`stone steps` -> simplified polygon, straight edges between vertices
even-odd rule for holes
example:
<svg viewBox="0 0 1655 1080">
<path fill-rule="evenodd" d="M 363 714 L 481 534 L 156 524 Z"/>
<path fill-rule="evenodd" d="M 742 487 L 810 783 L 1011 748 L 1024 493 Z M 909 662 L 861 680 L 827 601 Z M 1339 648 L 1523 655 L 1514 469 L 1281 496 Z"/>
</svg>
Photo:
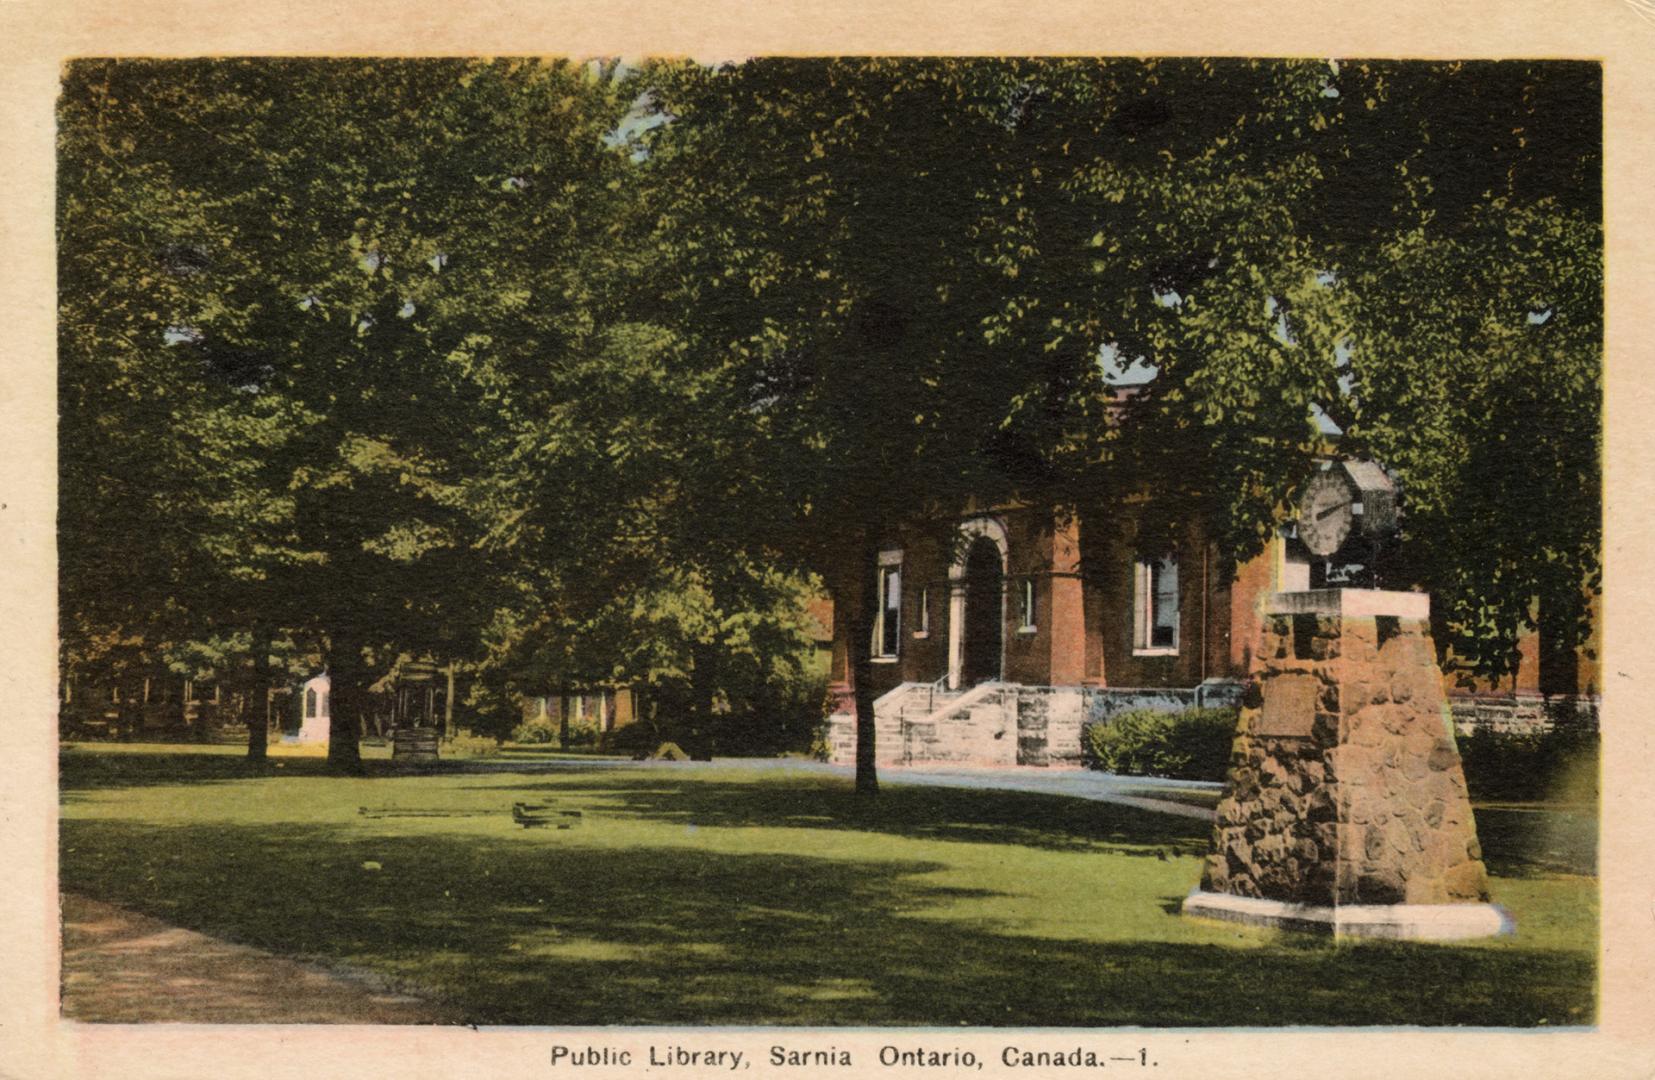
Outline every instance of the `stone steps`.
<svg viewBox="0 0 1655 1080">
<path fill-rule="evenodd" d="M 943 694 L 928 695 L 917 692 L 908 696 L 896 714 L 905 721 L 922 720 L 947 707 L 964 695 L 960 691 Z"/>
</svg>

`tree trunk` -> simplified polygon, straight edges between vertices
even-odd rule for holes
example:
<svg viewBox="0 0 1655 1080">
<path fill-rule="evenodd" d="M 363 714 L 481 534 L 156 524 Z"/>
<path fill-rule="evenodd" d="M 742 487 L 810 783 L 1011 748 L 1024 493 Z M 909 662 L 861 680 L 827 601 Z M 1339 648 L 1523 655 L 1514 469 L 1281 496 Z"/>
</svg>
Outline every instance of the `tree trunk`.
<svg viewBox="0 0 1655 1080">
<path fill-rule="evenodd" d="M 455 733 L 453 727 L 453 705 L 455 690 L 455 663 L 451 658 L 446 665 L 446 687 L 442 728 L 442 737 L 451 739 Z"/>
<path fill-rule="evenodd" d="M 267 705 L 269 696 L 271 632 L 267 625 L 260 623 L 254 625 L 252 636 L 253 661 L 251 683 L 247 694 L 248 760 L 261 763 L 267 758 L 268 740 L 268 720 Z"/>
<path fill-rule="evenodd" d="M 712 760 L 714 736 L 716 727 L 715 708 L 718 690 L 717 661 L 717 645 L 713 643 L 697 643 L 691 648 L 692 656 L 691 686 L 692 692 L 691 708 L 694 719 L 694 732 L 691 746 L 685 747 L 693 760 Z"/>
<path fill-rule="evenodd" d="M 874 530 L 867 530 L 856 548 L 858 556 L 855 568 L 858 584 L 856 591 L 861 601 L 851 621 L 849 654 L 856 721 L 855 791 L 859 794 L 871 797 L 877 795 L 875 695 L 871 676 L 872 637 L 875 613 L 878 607 L 878 543 Z"/>
<path fill-rule="evenodd" d="M 330 718 L 327 760 L 330 769 L 353 774 L 362 774 L 359 740 L 359 722 L 367 702 L 366 686 L 367 676 L 361 657 L 362 643 L 354 634 L 340 633 L 330 639 L 328 654 L 328 667 L 330 678 Z"/>
</svg>

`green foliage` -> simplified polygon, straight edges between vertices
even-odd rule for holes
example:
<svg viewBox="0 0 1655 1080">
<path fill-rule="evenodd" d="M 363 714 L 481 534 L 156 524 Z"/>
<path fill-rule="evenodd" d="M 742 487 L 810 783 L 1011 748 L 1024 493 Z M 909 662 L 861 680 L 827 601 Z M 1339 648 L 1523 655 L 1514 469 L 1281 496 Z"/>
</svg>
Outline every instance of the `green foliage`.
<svg viewBox="0 0 1655 1080">
<path fill-rule="evenodd" d="M 470 730 L 460 730 L 444 740 L 441 749 L 441 755 L 450 758 L 470 758 L 495 756 L 499 753 L 502 740 L 488 735 L 479 734 Z"/>
<path fill-rule="evenodd" d="M 561 737 L 560 746 L 564 749 L 596 747 L 599 743 L 600 733 L 598 726 L 592 721 L 583 718 L 568 721 L 566 728 L 560 727 L 559 732 Z"/>
<path fill-rule="evenodd" d="M 1219 545 L 1221 569 L 1255 554 L 1285 520 L 1291 495 L 1329 445 L 1313 420 L 1321 412 L 1345 428 L 1340 453 L 1376 455 L 1400 476 L 1405 524 L 1400 566 L 1437 596 L 1454 648 L 1484 674 L 1508 670 L 1535 607 L 1577 637 L 1598 574 L 1601 390 L 1600 69 L 1588 64 L 1333 63 L 1316 61 L 763 59 L 715 68 L 662 63 L 639 75 L 665 121 L 646 135 L 645 179 L 667 206 L 655 236 L 690 361 L 723 391 L 719 436 L 776 490 L 741 489 L 755 534 L 824 568 L 850 566 L 834 583 L 864 579 L 882 533 L 1013 497 L 1110 521 L 1131 505 L 1144 549 L 1173 547 L 1198 520 Z M 1104 375 L 1104 358 L 1151 364 L 1155 379 L 1125 400 Z M 864 625 L 850 634 L 858 687 L 870 684 Z"/>
<path fill-rule="evenodd" d="M 1529 733 L 1498 732 L 1490 728 L 1479 728 L 1457 740 L 1469 789 L 1474 799 L 1528 802 L 1547 800 L 1583 804 L 1596 804 L 1600 763 L 1600 742 L 1597 732 L 1559 723 L 1546 731 Z"/>
<path fill-rule="evenodd" d="M 822 719 L 823 702 L 827 695 L 827 680 L 823 673 L 798 673 L 789 678 L 775 678 L 758 684 L 744 701 L 713 718 L 712 735 L 715 745 L 721 753 L 745 756 L 769 756 L 809 751 Z"/>
<path fill-rule="evenodd" d="M 490 60 L 98 60 L 69 64 L 59 108 L 60 603 L 66 667 L 97 664 L 120 644 L 150 664 L 255 677 L 247 652 L 267 632 L 333 671 L 339 757 L 387 655 L 476 660 L 478 722 L 498 735 L 517 724 L 516 699 L 563 685 L 638 684 L 673 722 L 745 745 L 792 743 L 811 647 L 800 598 L 860 581 L 890 529 L 1012 499 L 1107 520 L 1131 503 L 1144 549 L 1173 545 L 1201 521 L 1228 560 L 1249 557 L 1280 526 L 1291 491 L 1329 445 L 1311 419 L 1318 409 L 1344 428 L 1338 452 L 1383 460 L 1402 486 L 1402 574 L 1433 592 L 1439 641 L 1485 676 L 1510 671 L 1519 634 L 1540 623 L 1565 643 L 1579 640 L 1601 576 L 1601 72 L 1596 64 L 1094 59 L 776 58 L 717 66 Z M 1107 359 L 1150 365 L 1154 381 L 1127 396 L 1107 378 Z M 871 693 L 866 625 L 850 633 L 858 693 Z"/>
<path fill-rule="evenodd" d="M 559 734 L 557 726 L 547 719 L 538 717 L 518 724 L 511 732 L 511 741 L 526 744 L 541 745 L 548 744 L 556 740 Z"/>
<path fill-rule="evenodd" d="M 1173 712 L 1145 709 L 1124 711 L 1102 723 L 1091 724 L 1084 729 L 1082 741 L 1083 758 L 1088 767 L 1118 774 L 1223 782 L 1238 722 L 1238 711 L 1233 708 L 1206 708 Z"/>
<path fill-rule="evenodd" d="M 618 565 L 597 569 L 616 591 L 610 596 L 562 593 L 555 604 L 537 604 L 532 612 L 512 607 L 499 609 L 484 639 L 489 649 L 474 697 L 508 704 L 516 694 L 542 694 L 548 686 L 611 683 L 628 684 L 655 709 L 654 723 L 674 736 L 716 739 L 723 753 L 763 753 L 798 742 L 800 703 L 816 685 L 814 629 L 805 605 L 816 592 L 814 579 L 737 559 L 722 564 L 708 559 L 704 550 L 679 561 L 627 572 Z"/>
<path fill-rule="evenodd" d="M 640 760 L 648 757 L 663 742 L 660 731 L 654 722 L 645 719 L 636 721 L 612 732 L 609 736 L 603 748 Z"/>
<path fill-rule="evenodd" d="M 569 720 L 566 725 L 548 718 L 536 717 L 517 724 L 511 731 L 510 741 L 522 744 L 545 745 L 555 743 L 562 749 L 594 747 L 598 745 L 600 733 L 597 725 L 588 720 Z"/>
<path fill-rule="evenodd" d="M 593 321 L 612 176 L 626 156 L 602 140 L 624 110 L 610 69 L 540 61 L 80 61 L 69 67 L 60 108 L 60 251 L 63 425 L 64 621 L 67 646 L 112 626 L 154 640 L 193 639 L 260 619 L 323 644 L 335 682 L 335 729 L 329 752 L 350 764 L 354 716 L 364 712 L 365 649 L 451 656 L 471 650 L 496 598 L 489 538 L 512 513 L 509 468 L 544 407 L 539 374 L 562 357 L 584 357 Z"/>
</svg>

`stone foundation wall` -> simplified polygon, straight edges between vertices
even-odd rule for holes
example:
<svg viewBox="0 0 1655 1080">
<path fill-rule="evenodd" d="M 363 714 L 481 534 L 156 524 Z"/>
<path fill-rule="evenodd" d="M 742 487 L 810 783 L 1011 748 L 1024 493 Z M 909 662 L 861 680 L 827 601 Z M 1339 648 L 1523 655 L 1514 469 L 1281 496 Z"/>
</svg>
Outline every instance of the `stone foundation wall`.
<svg viewBox="0 0 1655 1080">
<path fill-rule="evenodd" d="M 1380 616 L 1297 614 L 1266 616 L 1256 663 L 1256 681 L 1244 698 L 1225 796 L 1219 806 L 1212 853 L 1204 866 L 1203 891 L 1310 904 L 1438 904 L 1487 900 L 1486 880 L 1463 774 L 1426 620 Z"/>
<path fill-rule="evenodd" d="M 855 714 L 835 713 L 826 722 L 825 741 L 828 747 L 828 760 L 834 764 L 851 765 L 855 764 L 856 738 Z M 876 718 L 875 747 L 877 765 L 901 764 L 903 760 L 903 732 L 901 718 L 894 716 L 884 716 Z"/>
<path fill-rule="evenodd" d="M 952 764 L 977 767 L 1008 767 L 1018 764 L 1018 732 L 1009 711 L 1000 702 L 985 702 L 941 720 L 915 720 L 906 723 L 906 764 Z"/>
<path fill-rule="evenodd" d="M 1086 703 L 1083 689 L 1069 687 L 1019 686 L 1010 688 L 1013 707 L 1016 711 L 1018 738 L 1017 764 L 1036 766 L 1073 766 L 1081 764 L 1081 733 Z"/>
<path fill-rule="evenodd" d="M 1599 700 L 1594 695 L 1570 699 L 1548 698 L 1538 694 L 1455 694 L 1448 696 L 1457 733 L 1466 735 L 1482 729 L 1515 734 L 1539 734 L 1553 729 L 1560 720 L 1588 731 L 1598 730 Z"/>
<path fill-rule="evenodd" d="M 1119 688 L 1035 686 L 1008 684 L 980 703 L 935 721 L 912 713 L 901 699 L 881 710 L 876 736 L 876 762 L 882 765 L 969 764 L 988 766 L 1079 767 L 1082 763 L 1082 729 L 1095 723 L 1106 723 L 1121 712 L 1137 709 L 1173 711 L 1236 704 L 1242 685 L 1234 680 L 1212 680 L 1196 688 Z M 828 719 L 826 738 L 830 761 L 839 764 L 854 764 L 855 742 L 854 715 L 840 710 Z"/>
<path fill-rule="evenodd" d="M 881 711 L 876 730 L 876 763 L 883 765 L 951 764 L 981 767 L 1080 765 L 1080 738 L 1086 701 L 1080 688 L 1007 685 L 979 700 L 937 719 L 909 714 L 905 718 L 901 701 Z M 828 718 L 826 734 L 830 762 L 852 765 L 855 759 L 855 723 L 853 714 L 840 712 Z"/>
<path fill-rule="evenodd" d="M 1145 710 L 1180 712 L 1196 707 L 1197 694 L 1195 688 L 1150 688 L 1088 687 L 1085 691 L 1085 725 L 1105 724 L 1123 712 Z"/>
</svg>

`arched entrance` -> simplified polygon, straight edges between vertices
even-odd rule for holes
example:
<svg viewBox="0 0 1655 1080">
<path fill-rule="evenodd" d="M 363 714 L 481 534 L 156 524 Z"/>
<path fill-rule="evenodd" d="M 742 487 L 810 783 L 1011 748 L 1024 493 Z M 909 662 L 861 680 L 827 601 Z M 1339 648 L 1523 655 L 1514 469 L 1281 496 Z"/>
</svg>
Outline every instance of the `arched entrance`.
<svg viewBox="0 0 1655 1080">
<path fill-rule="evenodd" d="M 1000 550 L 991 539 L 981 535 L 971 543 L 965 562 L 965 594 L 960 684 L 967 687 L 1001 678 L 1003 618 L 1003 575 Z"/>
<path fill-rule="evenodd" d="M 1003 523 L 993 515 L 983 515 L 961 522 L 959 543 L 954 547 L 954 560 L 949 571 L 948 665 L 947 684 L 953 690 L 1002 677 L 1004 606 L 1004 583 L 1008 562 L 1007 532 Z"/>
</svg>

